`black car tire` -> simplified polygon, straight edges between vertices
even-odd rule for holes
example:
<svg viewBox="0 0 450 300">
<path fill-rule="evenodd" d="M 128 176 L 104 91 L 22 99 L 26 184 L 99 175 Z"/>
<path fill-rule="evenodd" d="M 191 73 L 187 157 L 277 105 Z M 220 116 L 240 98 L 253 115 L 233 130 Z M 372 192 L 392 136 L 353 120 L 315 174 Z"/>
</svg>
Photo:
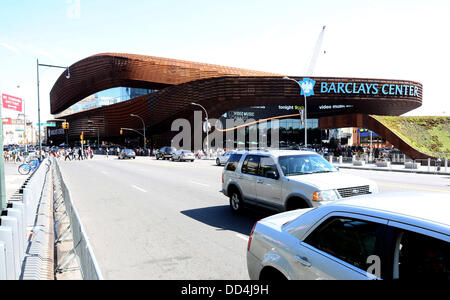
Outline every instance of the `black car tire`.
<svg viewBox="0 0 450 300">
<path fill-rule="evenodd" d="M 244 207 L 242 199 L 242 197 L 239 192 L 235 191 L 233 191 L 230 195 L 230 206 L 231 210 L 235 213 L 240 213 L 242 212 Z"/>
<path fill-rule="evenodd" d="M 217 157 L 216 162 L 217 166 L 221 166 L 220 159 L 218 158 Z"/>
</svg>

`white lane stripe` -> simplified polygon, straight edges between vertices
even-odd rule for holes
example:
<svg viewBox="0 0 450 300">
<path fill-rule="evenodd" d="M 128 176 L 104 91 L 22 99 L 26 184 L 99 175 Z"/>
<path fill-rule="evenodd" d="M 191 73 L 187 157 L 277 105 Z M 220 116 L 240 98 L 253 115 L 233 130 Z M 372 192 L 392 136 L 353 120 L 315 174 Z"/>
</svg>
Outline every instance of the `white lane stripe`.
<svg viewBox="0 0 450 300">
<path fill-rule="evenodd" d="M 205 184 L 193 181 L 190 181 L 190 183 L 191 183 L 203 186 L 207 187 L 211 186 L 206 184 Z"/>
<path fill-rule="evenodd" d="M 110 174 L 109 173 L 105 171 L 101 171 L 102 174 L 106 175 Z"/>
<path fill-rule="evenodd" d="M 132 187 L 144 193 L 147 193 L 147 191 L 135 185 L 132 185 Z"/>
<path fill-rule="evenodd" d="M 249 238 L 247 236 L 240 234 L 236 234 L 236 238 L 237 237 L 246 241 L 248 241 Z"/>
</svg>

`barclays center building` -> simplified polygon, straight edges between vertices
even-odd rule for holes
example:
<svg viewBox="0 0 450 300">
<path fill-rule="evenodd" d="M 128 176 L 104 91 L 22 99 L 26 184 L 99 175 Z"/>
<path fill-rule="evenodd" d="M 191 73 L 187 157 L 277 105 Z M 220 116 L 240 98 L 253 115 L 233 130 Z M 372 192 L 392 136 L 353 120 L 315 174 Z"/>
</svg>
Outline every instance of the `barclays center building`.
<svg viewBox="0 0 450 300">
<path fill-rule="evenodd" d="M 148 148 L 158 148 L 170 145 L 178 133 L 172 130 L 173 121 L 182 119 L 194 124 L 191 129 L 192 139 L 182 148 L 195 150 L 204 146 L 203 140 L 207 134 L 195 122 L 200 113 L 200 120 L 204 120 L 207 114 L 209 119 L 213 120 L 211 132 L 216 129 L 223 132 L 224 146 L 231 141 L 235 147 L 259 147 L 261 135 L 268 134 L 264 138 L 270 141 L 271 129 L 278 129 L 279 145 L 267 145 L 276 148 L 303 145 L 305 125 L 304 112 L 306 103 L 307 118 L 306 122 L 308 145 L 315 145 L 337 141 L 344 145 L 350 142 L 348 133 L 341 128 L 366 128 L 376 133 L 381 139 L 386 140 L 412 158 L 421 158 L 423 155 L 407 145 L 388 128 L 379 123 L 374 116 L 398 116 L 420 107 L 422 103 L 422 84 L 413 81 L 364 78 L 350 78 L 289 76 L 267 72 L 150 56 L 119 53 L 103 53 L 88 57 L 70 66 L 70 80 L 62 73 L 50 92 L 51 113 L 68 121 L 70 126 L 64 135 L 49 137 L 55 144 L 68 139 L 70 145 L 79 143 L 81 132 L 89 142 L 103 145 L 114 144 L 146 144 Z M 145 141 L 139 133 L 131 131 L 122 132 L 122 127 L 142 131 L 144 126 L 147 134 Z M 234 137 L 243 129 L 246 137 L 243 142 Z M 259 133 L 257 141 L 248 138 L 255 131 Z M 197 141 L 196 133 L 200 130 L 201 139 Z"/>
</svg>

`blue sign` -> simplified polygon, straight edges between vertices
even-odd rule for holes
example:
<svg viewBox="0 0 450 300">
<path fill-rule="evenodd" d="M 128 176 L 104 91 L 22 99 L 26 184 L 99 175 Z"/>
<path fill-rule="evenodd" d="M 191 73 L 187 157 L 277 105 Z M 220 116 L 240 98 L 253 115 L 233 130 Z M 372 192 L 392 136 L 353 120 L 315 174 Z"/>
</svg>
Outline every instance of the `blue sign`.
<svg viewBox="0 0 450 300">
<path fill-rule="evenodd" d="M 381 85 L 377 83 L 371 83 L 341 82 L 321 82 L 320 89 L 320 93 L 347 94 L 379 95 L 378 94 L 397 96 L 406 96 L 419 97 L 419 88 L 416 86 L 400 84 L 385 84 Z"/>
<path fill-rule="evenodd" d="M 306 97 L 314 95 L 314 87 L 316 82 L 313 80 L 309 78 L 303 78 L 303 80 L 298 82 L 301 87 L 301 95 L 305 95 Z"/>
</svg>

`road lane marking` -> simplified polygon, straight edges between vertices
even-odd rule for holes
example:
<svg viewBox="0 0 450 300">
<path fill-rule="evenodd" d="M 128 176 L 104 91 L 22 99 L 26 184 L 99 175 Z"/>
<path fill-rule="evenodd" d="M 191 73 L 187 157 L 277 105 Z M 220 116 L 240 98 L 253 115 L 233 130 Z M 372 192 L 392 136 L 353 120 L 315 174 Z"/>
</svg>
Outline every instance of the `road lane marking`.
<svg viewBox="0 0 450 300">
<path fill-rule="evenodd" d="M 109 173 L 105 171 L 101 171 L 102 174 L 106 175 L 110 174 Z"/>
<path fill-rule="evenodd" d="M 147 193 L 147 191 L 135 185 L 132 185 L 132 187 L 144 193 Z"/>
<path fill-rule="evenodd" d="M 248 241 L 248 237 L 244 235 L 240 234 L 236 234 L 236 238 L 237 237 L 246 241 Z"/>
<path fill-rule="evenodd" d="M 206 184 L 193 181 L 190 181 L 190 183 L 191 183 L 203 186 L 208 187 L 209 187 L 211 186 Z"/>
<path fill-rule="evenodd" d="M 402 185 L 390 184 L 380 183 L 377 185 L 381 186 L 398 188 L 402 189 L 413 190 L 426 191 L 441 192 L 445 192 L 450 193 L 450 190 L 446 190 L 430 188 L 415 187 L 415 186 Z"/>
</svg>

